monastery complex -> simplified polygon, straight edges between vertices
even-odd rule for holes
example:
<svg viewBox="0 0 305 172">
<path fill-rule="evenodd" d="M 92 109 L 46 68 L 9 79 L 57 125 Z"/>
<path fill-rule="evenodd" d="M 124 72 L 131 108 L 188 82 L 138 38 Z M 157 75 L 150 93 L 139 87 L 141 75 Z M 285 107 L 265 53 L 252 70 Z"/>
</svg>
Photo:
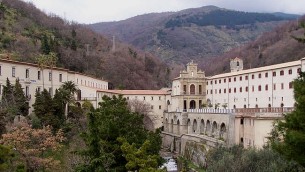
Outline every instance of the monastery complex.
<svg viewBox="0 0 305 172">
<path fill-rule="evenodd" d="M 282 119 L 284 113 L 292 111 L 294 106 L 293 89 L 292 81 L 298 77 L 298 73 L 305 70 L 305 58 L 297 61 L 262 67 L 244 70 L 242 59 L 235 58 L 230 61 L 231 72 L 212 76 L 205 76 L 205 73 L 197 68 L 197 64 L 193 62 L 188 63 L 185 70 L 181 71 L 179 76 L 172 81 L 172 87 L 158 90 L 109 90 L 107 81 L 102 80 L 89 76 L 58 67 L 50 68 L 51 67 L 41 68 L 35 64 L 14 61 L 6 59 L 0 59 L 0 86 L 5 84 L 7 77 L 13 84 L 18 77 L 29 102 L 30 107 L 35 101 L 35 91 L 40 91 L 44 88 L 48 90 L 52 96 L 55 90 L 61 86 L 65 81 L 73 81 L 77 86 L 79 90 L 76 95 L 76 99 L 80 104 L 85 100 L 89 100 L 93 103 L 94 107 L 98 107 L 98 102 L 102 101 L 103 96 L 123 95 L 129 101 L 136 101 L 141 102 L 149 106 L 149 116 L 151 119 L 153 128 L 163 127 L 163 146 L 178 153 L 184 153 L 186 145 L 191 142 L 205 145 L 206 149 L 222 144 L 228 146 L 236 144 L 241 144 L 245 147 L 262 147 L 267 141 L 268 134 L 271 130 L 273 122 L 278 119 Z M 34 110 L 31 108 L 30 113 Z"/>
</svg>

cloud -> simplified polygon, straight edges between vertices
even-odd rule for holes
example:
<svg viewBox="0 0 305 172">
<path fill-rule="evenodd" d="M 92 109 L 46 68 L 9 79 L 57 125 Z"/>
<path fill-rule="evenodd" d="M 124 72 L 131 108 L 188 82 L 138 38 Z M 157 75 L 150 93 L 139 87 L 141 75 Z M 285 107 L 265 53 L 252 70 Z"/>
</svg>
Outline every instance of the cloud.
<svg viewBox="0 0 305 172">
<path fill-rule="evenodd" d="M 33 2 L 37 7 L 48 13 L 54 13 L 69 20 L 76 21 L 80 23 L 91 23 L 105 21 L 113 21 L 126 19 L 137 15 L 154 12 L 177 11 L 188 8 L 201 7 L 201 6 L 212 5 L 218 6 L 224 8 L 232 9 L 241 11 L 258 12 L 284 12 L 289 13 L 304 14 L 305 0 L 258 0 L 254 1 L 246 0 L 110 0 L 59 0 L 23 0 Z"/>
</svg>

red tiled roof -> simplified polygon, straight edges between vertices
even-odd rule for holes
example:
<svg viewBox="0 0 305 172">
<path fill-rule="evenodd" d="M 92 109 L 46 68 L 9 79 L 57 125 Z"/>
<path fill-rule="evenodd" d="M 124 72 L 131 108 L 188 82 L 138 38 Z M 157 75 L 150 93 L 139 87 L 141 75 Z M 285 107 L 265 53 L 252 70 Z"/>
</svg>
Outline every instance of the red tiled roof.
<svg viewBox="0 0 305 172">
<path fill-rule="evenodd" d="M 169 95 L 168 91 L 166 90 L 99 90 L 96 92 L 101 92 L 117 94 L 126 95 Z"/>
</svg>

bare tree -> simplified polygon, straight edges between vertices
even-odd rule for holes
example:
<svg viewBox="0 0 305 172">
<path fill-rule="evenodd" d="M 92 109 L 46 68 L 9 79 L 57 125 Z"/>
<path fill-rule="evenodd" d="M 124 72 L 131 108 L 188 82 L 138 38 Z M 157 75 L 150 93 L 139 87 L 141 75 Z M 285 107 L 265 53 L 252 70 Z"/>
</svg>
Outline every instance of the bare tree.
<svg viewBox="0 0 305 172">
<path fill-rule="evenodd" d="M 148 103 L 144 101 L 136 100 L 138 99 L 128 100 L 128 108 L 133 112 L 135 112 L 139 114 L 144 115 L 143 121 L 144 125 L 147 130 L 154 130 L 154 124 L 157 119 L 158 119 L 156 114 L 153 114 L 153 111 L 151 109 L 151 105 Z"/>
</svg>

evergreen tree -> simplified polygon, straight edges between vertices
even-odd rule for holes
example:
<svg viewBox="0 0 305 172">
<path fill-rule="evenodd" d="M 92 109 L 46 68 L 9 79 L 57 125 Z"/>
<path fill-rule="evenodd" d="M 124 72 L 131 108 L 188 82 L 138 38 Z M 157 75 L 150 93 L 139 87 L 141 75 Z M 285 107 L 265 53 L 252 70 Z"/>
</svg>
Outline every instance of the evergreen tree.
<svg viewBox="0 0 305 172">
<path fill-rule="evenodd" d="M 48 55 L 50 52 L 50 48 L 47 35 L 45 34 L 44 34 L 41 41 L 41 50 L 43 54 Z"/>
<path fill-rule="evenodd" d="M 89 158 L 89 164 L 84 164 L 79 167 L 79 171 L 126 171 L 125 165 L 129 162 L 124 157 L 121 148 L 122 143 L 118 141 L 118 138 L 125 138 L 128 143 L 133 145 L 136 148 L 140 148 L 146 140 L 150 141 L 152 143 L 151 139 L 161 136 L 152 137 L 148 137 L 149 131 L 145 130 L 143 122 L 143 116 L 129 111 L 126 100 L 121 96 L 111 98 L 104 96 L 99 108 L 88 114 L 88 131 L 82 134 L 88 148 L 81 153 Z M 147 151 L 151 150 L 152 145 L 145 145 Z M 149 153 L 148 155 L 158 155 L 158 153 L 156 154 Z M 159 152 L 159 149 L 154 151 Z"/>
<path fill-rule="evenodd" d="M 17 80 L 16 78 L 16 80 L 13 92 L 15 102 L 14 102 L 18 111 L 17 113 L 21 115 L 28 115 L 28 111 L 29 107 L 28 102 L 26 98 L 21 85 L 18 78 Z"/>
<path fill-rule="evenodd" d="M 281 154 L 288 158 L 288 159 L 293 160 L 305 167 L 305 73 L 301 72 L 299 77 L 293 81 L 294 91 L 294 97 L 296 102 L 294 111 L 284 116 L 284 120 L 278 122 L 272 132 L 272 136 L 270 139 L 272 148 L 279 152 Z"/>
<path fill-rule="evenodd" d="M 1 110 L 2 116 L 4 116 L 6 122 L 9 121 L 13 121 L 14 117 L 16 116 L 18 111 L 14 105 L 15 105 L 14 94 L 14 89 L 8 78 L 7 77 L 6 83 L 7 84 L 3 86 L 2 95 L 1 106 Z"/>
</svg>

